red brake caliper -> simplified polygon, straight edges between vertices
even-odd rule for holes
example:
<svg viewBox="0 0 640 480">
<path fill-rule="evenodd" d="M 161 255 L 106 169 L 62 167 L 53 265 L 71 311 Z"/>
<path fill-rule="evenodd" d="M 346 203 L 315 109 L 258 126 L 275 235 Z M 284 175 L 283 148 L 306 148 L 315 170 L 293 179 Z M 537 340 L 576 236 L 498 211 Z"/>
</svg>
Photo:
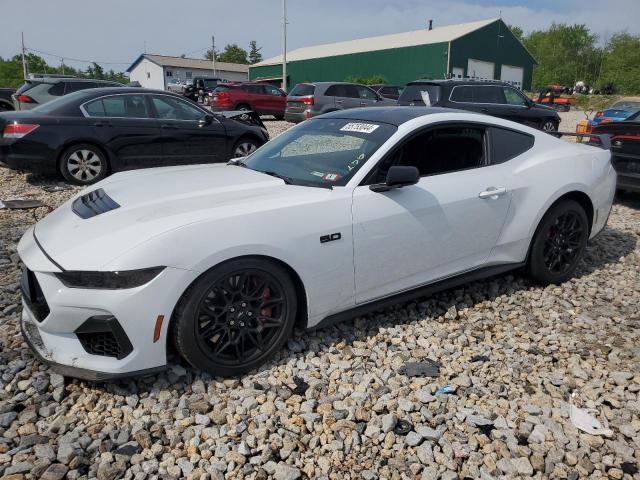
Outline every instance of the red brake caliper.
<svg viewBox="0 0 640 480">
<path fill-rule="evenodd" d="M 273 307 L 264 307 L 266 308 L 262 308 L 261 313 L 262 316 L 271 317 L 273 312 L 272 313 Z M 270 290 L 267 286 L 267 288 L 265 288 L 262 294 L 262 299 L 265 300 L 269 299 L 271 296 Z"/>
</svg>

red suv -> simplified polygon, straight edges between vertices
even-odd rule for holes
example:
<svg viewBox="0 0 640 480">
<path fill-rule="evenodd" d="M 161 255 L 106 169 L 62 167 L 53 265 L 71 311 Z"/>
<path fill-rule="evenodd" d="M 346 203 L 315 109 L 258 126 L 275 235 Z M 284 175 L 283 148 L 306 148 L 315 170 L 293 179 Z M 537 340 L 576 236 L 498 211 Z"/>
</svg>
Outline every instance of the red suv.
<svg viewBox="0 0 640 480">
<path fill-rule="evenodd" d="M 279 120 L 283 119 L 286 106 L 287 96 L 285 92 L 270 84 L 250 82 L 243 83 L 230 83 L 218 85 L 211 94 L 211 99 L 210 103 L 212 110 L 252 110 L 261 115 L 272 115 Z"/>
</svg>

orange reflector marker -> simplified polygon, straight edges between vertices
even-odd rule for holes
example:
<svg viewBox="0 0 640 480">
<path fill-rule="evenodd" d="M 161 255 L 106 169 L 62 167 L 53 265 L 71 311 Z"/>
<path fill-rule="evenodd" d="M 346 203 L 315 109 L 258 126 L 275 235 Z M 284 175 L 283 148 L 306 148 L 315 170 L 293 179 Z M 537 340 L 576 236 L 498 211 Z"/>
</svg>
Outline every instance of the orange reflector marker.
<svg viewBox="0 0 640 480">
<path fill-rule="evenodd" d="M 153 341 L 155 343 L 160 339 L 162 326 L 164 319 L 164 315 L 159 315 L 156 320 L 154 332 Z"/>
</svg>

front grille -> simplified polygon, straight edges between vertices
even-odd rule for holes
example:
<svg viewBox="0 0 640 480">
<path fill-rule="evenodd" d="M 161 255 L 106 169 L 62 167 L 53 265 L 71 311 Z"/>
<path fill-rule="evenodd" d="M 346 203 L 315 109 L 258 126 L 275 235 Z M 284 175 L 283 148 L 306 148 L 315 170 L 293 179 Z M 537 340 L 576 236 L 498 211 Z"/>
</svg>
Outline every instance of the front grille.
<svg viewBox="0 0 640 480">
<path fill-rule="evenodd" d="M 50 310 L 38 281 L 35 275 L 31 270 L 24 268 L 22 273 L 21 284 L 21 289 L 23 298 L 28 307 L 31 311 L 38 322 L 42 322 L 49 314 Z"/>
<path fill-rule="evenodd" d="M 79 197 L 72 203 L 72 210 L 75 214 L 84 219 L 90 218 L 112 210 L 115 210 L 121 206 L 111 198 L 104 190 L 100 188 Z"/>
<path fill-rule="evenodd" d="M 76 329 L 75 333 L 82 346 L 86 352 L 92 355 L 111 357 L 119 359 L 125 358 L 133 349 L 132 345 L 122 327 L 116 318 L 112 316 L 95 316 L 86 320 L 81 326 Z"/>
</svg>

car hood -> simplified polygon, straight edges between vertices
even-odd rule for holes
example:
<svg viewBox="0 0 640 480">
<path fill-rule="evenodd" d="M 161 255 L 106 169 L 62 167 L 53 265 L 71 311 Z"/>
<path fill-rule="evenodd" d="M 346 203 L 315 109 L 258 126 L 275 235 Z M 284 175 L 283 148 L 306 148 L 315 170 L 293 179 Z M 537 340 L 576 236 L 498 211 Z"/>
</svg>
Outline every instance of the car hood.
<svg viewBox="0 0 640 480">
<path fill-rule="evenodd" d="M 326 189 L 284 184 L 282 180 L 242 167 L 227 165 L 198 165 L 194 166 L 149 169 L 117 174 L 85 190 L 40 221 L 35 228 L 34 233 L 42 249 L 65 270 L 107 270 L 110 262 L 124 253 L 162 234 L 199 222 L 205 222 L 312 201 L 318 196 L 327 195 Z M 73 202 L 81 196 L 101 188 L 118 206 L 114 209 L 83 219 L 73 211 Z"/>
</svg>

